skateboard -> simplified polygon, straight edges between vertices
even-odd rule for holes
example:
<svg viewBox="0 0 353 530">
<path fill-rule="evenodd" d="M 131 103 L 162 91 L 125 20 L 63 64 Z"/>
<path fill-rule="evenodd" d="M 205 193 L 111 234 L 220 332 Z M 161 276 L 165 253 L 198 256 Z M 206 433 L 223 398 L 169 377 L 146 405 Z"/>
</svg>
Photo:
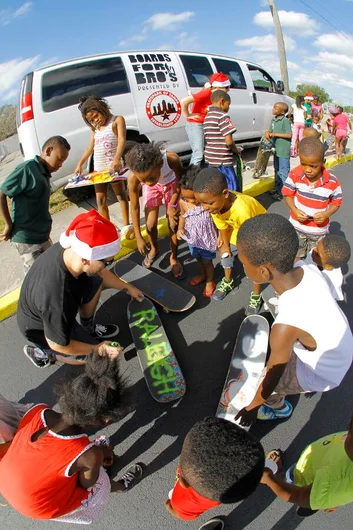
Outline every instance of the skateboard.
<svg viewBox="0 0 353 530">
<path fill-rule="evenodd" d="M 145 295 L 156 303 L 160 304 L 165 312 L 182 312 L 191 308 L 194 304 L 196 300 L 195 296 L 177 285 L 158 274 L 128 259 L 122 259 L 116 263 L 113 270 L 115 274 L 125 281 L 142 291 Z"/>
<path fill-rule="evenodd" d="M 74 178 L 70 179 L 64 189 L 73 189 L 86 186 L 98 184 L 108 183 L 112 183 L 124 180 L 128 180 L 127 179 L 129 172 L 129 167 L 125 166 L 117 173 L 112 172 L 108 169 L 101 171 L 93 172 L 86 175 L 76 175 Z"/>
<path fill-rule="evenodd" d="M 252 401 L 256 391 L 262 371 L 265 365 L 268 347 L 269 333 L 269 324 L 265 317 L 258 315 L 250 315 L 245 318 L 240 326 L 235 344 L 229 369 L 216 413 L 216 416 L 238 424 L 235 418 L 238 412 Z M 247 430 L 251 427 L 242 427 Z"/>
<path fill-rule="evenodd" d="M 272 142 L 268 141 L 263 137 L 260 142 L 260 146 L 259 146 L 256 158 L 254 167 L 253 178 L 257 179 L 261 177 L 266 175 L 266 171 L 271 154 L 273 154 L 275 149 Z"/>
<path fill-rule="evenodd" d="M 264 309 L 270 312 L 273 318 L 276 319 L 278 311 L 278 297 L 275 292 L 271 284 L 268 284 L 265 289 L 261 292 L 261 296 L 263 300 L 264 304 Z"/>
<path fill-rule="evenodd" d="M 233 159 L 235 163 L 235 171 L 239 187 L 239 191 L 242 192 L 243 190 L 243 176 L 244 164 L 242 158 L 240 154 L 235 154 Z"/>
<path fill-rule="evenodd" d="M 127 311 L 129 326 L 136 349 L 140 365 L 144 375 L 148 389 L 152 396 L 156 401 L 164 403 L 176 400 L 182 397 L 186 390 L 186 384 L 181 370 L 171 347 L 164 329 L 155 307 L 149 299 L 145 298 L 140 302 L 133 300 L 129 302 Z"/>
</svg>

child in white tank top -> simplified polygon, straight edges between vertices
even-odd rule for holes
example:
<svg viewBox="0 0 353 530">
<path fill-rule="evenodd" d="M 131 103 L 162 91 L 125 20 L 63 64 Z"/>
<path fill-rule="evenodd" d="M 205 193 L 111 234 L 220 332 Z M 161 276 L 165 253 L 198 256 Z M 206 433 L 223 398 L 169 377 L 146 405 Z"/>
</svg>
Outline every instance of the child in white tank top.
<svg viewBox="0 0 353 530">
<path fill-rule="evenodd" d="M 79 109 L 85 122 L 90 128 L 92 132 L 88 146 L 77 165 L 74 173 L 81 174 L 83 170 L 83 165 L 93 153 L 94 171 L 98 171 L 110 169 L 117 173 L 122 167 L 122 156 L 125 148 L 126 140 L 126 126 L 124 116 L 113 116 L 105 99 L 97 97 L 91 96 L 89 97 L 81 97 L 80 102 Z M 111 185 L 120 205 L 123 222 L 123 226 L 121 232 L 129 239 L 134 237 L 133 229 L 129 222 L 129 204 L 128 199 L 123 182 L 117 182 Z M 96 199 L 99 213 L 108 220 L 110 219 L 107 201 L 108 184 L 95 184 Z"/>
</svg>

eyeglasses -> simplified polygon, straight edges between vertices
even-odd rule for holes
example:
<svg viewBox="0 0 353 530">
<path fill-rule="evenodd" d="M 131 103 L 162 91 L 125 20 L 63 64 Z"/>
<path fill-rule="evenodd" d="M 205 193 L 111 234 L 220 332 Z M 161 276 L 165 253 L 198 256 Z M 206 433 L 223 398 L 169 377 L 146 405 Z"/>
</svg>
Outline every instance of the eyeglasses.
<svg viewBox="0 0 353 530">
<path fill-rule="evenodd" d="M 113 259 L 111 260 L 106 260 L 103 259 L 99 260 L 99 261 L 104 264 L 105 267 L 107 267 L 113 264 L 114 260 Z"/>
</svg>

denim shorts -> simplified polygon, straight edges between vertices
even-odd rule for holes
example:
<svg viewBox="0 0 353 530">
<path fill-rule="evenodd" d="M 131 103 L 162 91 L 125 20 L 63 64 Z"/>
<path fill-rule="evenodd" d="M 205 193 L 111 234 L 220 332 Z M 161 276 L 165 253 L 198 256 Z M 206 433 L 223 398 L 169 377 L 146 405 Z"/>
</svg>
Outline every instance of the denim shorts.
<svg viewBox="0 0 353 530">
<path fill-rule="evenodd" d="M 224 269 L 228 269 L 233 267 L 235 257 L 237 256 L 237 248 L 234 244 L 230 244 L 231 254 L 231 256 L 229 256 L 226 258 L 222 258 L 221 260 L 221 264 Z"/>
<path fill-rule="evenodd" d="M 190 253 L 193 258 L 208 260 L 212 260 L 216 258 L 216 252 L 213 252 L 189 245 L 189 249 Z"/>
</svg>

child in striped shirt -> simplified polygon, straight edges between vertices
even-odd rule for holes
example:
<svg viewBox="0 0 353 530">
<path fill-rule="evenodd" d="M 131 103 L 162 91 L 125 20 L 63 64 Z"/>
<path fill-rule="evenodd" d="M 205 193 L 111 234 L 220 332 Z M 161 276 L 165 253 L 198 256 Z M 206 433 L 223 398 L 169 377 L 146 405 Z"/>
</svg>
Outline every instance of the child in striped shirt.
<svg viewBox="0 0 353 530">
<path fill-rule="evenodd" d="M 233 154 L 239 155 L 238 150 L 231 135 L 236 132 L 236 128 L 232 122 L 228 114 L 231 99 L 228 93 L 222 90 L 216 90 L 211 97 L 211 105 L 204 121 L 204 132 L 206 144 L 205 153 L 205 160 L 210 166 L 218 169 L 223 173 L 227 180 L 227 186 L 230 191 L 240 191 L 240 189 L 235 172 L 233 164 Z"/>
<path fill-rule="evenodd" d="M 217 232 L 210 214 L 203 209 L 196 199 L 193 190 L 193 185 L 196 177 L 200 170 L 199 167 L 192 166 L 183 176 L 180 181 L 181 197 L 179 201 L 181 215 L 179 219 L 179 223 L 177 235 L 178 239 L 185 239 L 188 243 L 191 256 L 197 259 L 199 267 L 199 274 L 190 280 L 190 285 L 195 286 L 205 282 L 205 287 L 203 291 L 203 296 L 207 297 L 211 297 L 214 293 L 216 286 L 214 279 L 214 270 L 213 261 L 216 257 L 217 246 Z"/>
<path fill-rule="evenodd" d="M 318 240 L 329 231 L 330 217 L 338 210 L 342 203 L 342 190 L 338 179 L 324 168 L 324 146 L 318 138 L 309 137 L 302 140 L 299 145 L 299 154 L 301 165 L 291 171 L 284 185 L 282 190 L 286 203 L 290 210 L 290 221 L 296 230 L 299 238 L 299 249 L 297 258 L 302 259 L 306 257 L 307 253 L 317 246 Z"/>
</svg>

